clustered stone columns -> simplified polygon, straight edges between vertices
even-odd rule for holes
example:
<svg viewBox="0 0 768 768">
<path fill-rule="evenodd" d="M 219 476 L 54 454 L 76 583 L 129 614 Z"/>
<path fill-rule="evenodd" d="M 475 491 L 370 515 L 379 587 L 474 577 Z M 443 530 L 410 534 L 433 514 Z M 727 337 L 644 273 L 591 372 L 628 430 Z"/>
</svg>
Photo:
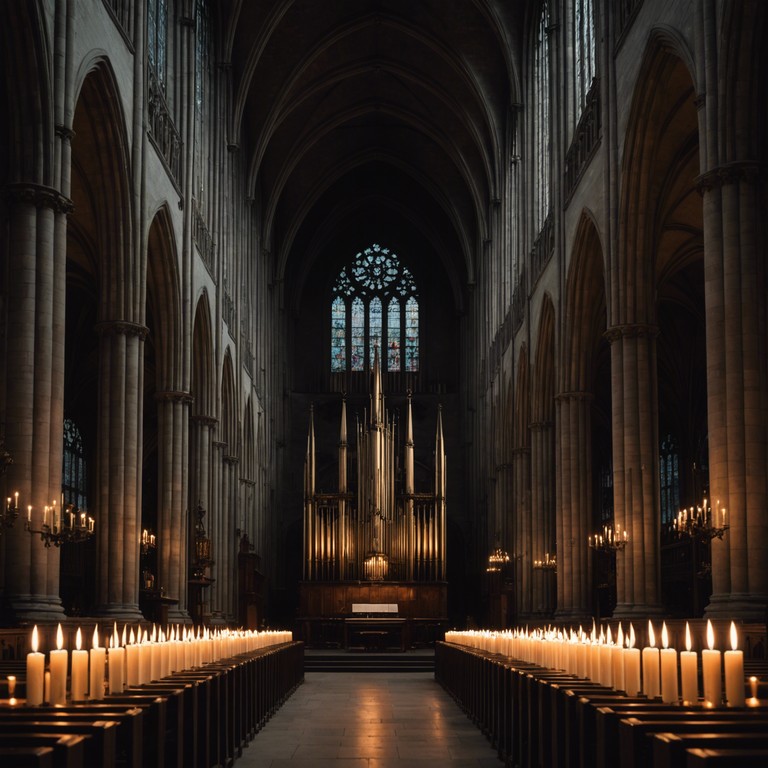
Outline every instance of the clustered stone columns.
<svg viewBox="0 0 768 768">
<path fill-rule="evenodd" d="M 591 461 L 591 411 L 592 393 L 573 390 L 556 396 L 557 461 L 559 480 L 556 487 L 558 516 L 556 521 L 557 537 L 557 587 L 558 603 L 556 617 L 571 621 L 586 620 L 591 614 L 591 562 L 586 540 L 590 532 L 592 512 Z"/>
<path fill-rule="evenodd" d="M 723 539 L 712 542 L 713 592 L 706 615 L 764 621 L 768 592 L 768 517 L 765 512 L 768 505 L 766 432 L 768 428 L 765 400 L 767 383 L 765 294 L 766 274 L 763 254 L 758 251 L 758 231 L 761 216 L 759 167 L 754 163 L 730 163 L 705 173 L 698 181 L 703 198 L 707 365 L 710 484 L 711 498 L 726 507 L 730 529 Z"/>
<path fill-rule="evenodd" d="M 144 344 L 148 329 L 142 325 L 120 319 L 98 324 L 99 345 L 98 447 L 95 508 L 97 544 L 97 596 L 98 614 L 136 622 L 142 618 L 138 605 L 141 526 L 141 458 Z"/>
<path fill-rule="evenodd" d="M 161 449 L 158 459 L 159 466 L 158 497 L 158 583 L 168 596 L 179 601 L 169 609 L 169 620 L 181 622 L 189 619 L 187 608 L 187 576 L 189 516 L 187 498 L 188 478 L 189 412 L 192 399 L 189 393 L 177 391 L 157 393 L 158 419 L 158 444 Z"/>
<path fill-rule="evenodd" d="M 658 447 L 658 414 L 656 348 L 657 327 L 642 323 L 615 325 L 605 333 L 611 345 L 611 371 L 614 526 L 629 532 L 629 544 L 623 552 L 617 553 L 617 603 L 614 617 L 642 617 L 661 613 L 660 594 L 660 525 Z"/>
<path fill-rule="evenodd" d="M 31 504 L 36 521 L 41 522 L 43 506 L 61 502 L 61 462 L 63 447 L 62 389 L 64 376 L 65 248 L 60 239 L 66 240 L 66 217 L 71 209 L 71 202 L 55 190 L 41 185 L 26 183 L 8 186 L 9 235 L 8 242 L 8 278 L 6 410 L 5 440 L 14 462 L 8 469 L 8 487 L 18 490 L 24 506 Z M 30 536 L 20 524 L 5 533 L 5 556 L 4 589 L 9 612 L 19 621 L 41 621 L 59 619 L 63 614 L 59 593 L 59 551 L 54 548 L 45 548 L 38 537 Z"/>
<path fill-rule="evenodd" d="M 531 507 L 532 529 L 532 556 L 534 560 L 543 559 L 547 553 L 551 556 L 555 554 L 554 510 L 553 445 L 553 426 L 550 421 L 531 423 Z M 555 606 L 554 577 L 551 571 L 542 570 L 533 573 L 532 606 L 532 614 L 540 616 L 551 616 Z"/>
<path fill-rule="evenodd" d="M 513 450 L 512 457 L 515 518 L 515 533 L 514 537 L 515 547 L 512 564 L 515 576 L 515 595 L 516 609 L 519 616 L 529 616 L 531 612 L 532 591 L 531 586 L 532 568 L 531 515 L 529 479 L 530 475 L 530 447 L 521 445 Z"/>
</svg>

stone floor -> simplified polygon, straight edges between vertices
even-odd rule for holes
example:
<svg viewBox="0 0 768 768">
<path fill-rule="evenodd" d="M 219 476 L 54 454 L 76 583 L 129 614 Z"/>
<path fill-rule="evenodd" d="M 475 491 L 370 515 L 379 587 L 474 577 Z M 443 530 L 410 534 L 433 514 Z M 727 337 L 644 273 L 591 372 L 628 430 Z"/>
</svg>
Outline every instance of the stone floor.
<svg viewBox="0 0 768 768">
<path fill-rule="evenodd" d="M 499 768 L 501 762 L 487 740 L 429 673 L 371 673 L 307 672 L 303 683 L 257 735 L 235 764 L 235 768 L 320 768 L 324 766 L 343 768 L 421 768 L 444 766 L 455 768 Z"/>
</svg>

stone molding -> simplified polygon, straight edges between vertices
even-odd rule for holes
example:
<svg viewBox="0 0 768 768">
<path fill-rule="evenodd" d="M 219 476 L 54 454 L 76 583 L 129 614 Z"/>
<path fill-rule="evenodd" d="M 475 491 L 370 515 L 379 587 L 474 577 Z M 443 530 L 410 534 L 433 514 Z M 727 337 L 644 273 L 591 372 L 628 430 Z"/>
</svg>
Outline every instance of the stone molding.
<svg viewBox="0 0 768 768">
<path fill-rule="evenodd" d="M 39 208 L 48 208 L 57 213 L 69 214 L 75 209 L 72 201 L 53 188 L 43 185 L 32 183 L 19 182 L 7 185 L 5 191 L 11 207 L 18 204 L 31 204 Z"/>
<path fill-rule="evenodd" d="M 190 392 L 180 391 L 168 390 L 170 391 L 159 392 L 155 394 L 155 400 L 158 402 L 165 402 L 182 403 L 180 404 L 188 405 L 194 402 L 194 398 Z"/>
<path fill-rule="evenodd" d="M 718 188 L 741 181 L 755 183 L 760 179 L 761 164 L 755 161 L 736 161 L 725 163 L 702 174 L 695 179 L 697 190 L 701 195 Z"/>
<path fill-rule="evenodd" d="M 111 320 L 97 323 L 96 328 L 97 332 L 100 336 L 119 335 L 133 336 L 138 337 L 141 341 L 145 340 L 149 332 L 149 328 L 141 324 L 123 320 Z"/>
<path fill-rule="evenodd" d="M 654 338 L 659 335 L 659 330 L 658 326 L 647 323 L 625 323 L 615 325 L 607 329 L 603 335 L 605 339 L 612 343 L 620 339 L 630 337 L 649 337 Z"/>
</svg>

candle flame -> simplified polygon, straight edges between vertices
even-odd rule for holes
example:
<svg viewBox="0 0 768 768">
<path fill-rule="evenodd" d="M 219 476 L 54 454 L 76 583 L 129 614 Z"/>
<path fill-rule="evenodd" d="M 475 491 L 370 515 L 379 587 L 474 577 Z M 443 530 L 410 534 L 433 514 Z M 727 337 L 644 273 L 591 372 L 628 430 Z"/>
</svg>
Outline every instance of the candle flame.
<svg viewBox="0 0 768 768">
<path fill-rule="evenodd" d="M 636 638 L 635 635 L 634 627 L 632 623 L 630 623 L 629 642 L 628 648 L 632 648 L 634 647 Z"/>
<path fill-rule="evenodd" d="M 62 650 L 63 646 L 63 633 L 62 628 L 59 622 L 57 632 L 57 646 L 58 650 Z"/>
<path fill-rule="evenodd" d="M 134 630 L 132 627 L 130 631 L 129 638 L 130 644 L 134 645 L 136 641 L 135 638 Z"/>
<path fill-rule="evenodd" d="M 609 625 L 607 629 L 607 640 L 606 640 L 608 645 L 612 645 L 613 643 L 612 635 L 610 625 Z"/>
<path fill-rule="evenodd" d="M 96 625 L 94 629 L 93 638 L 93 648 L 99 648 L 99 646 L 98 625 Z"/>
<path fill-rule="evenodd" d="M 668 631 L 664 620 L 662 628 L 662 645 L 664 649 L 668 649 Z"/>
<path fill-rule="evenodd" d="M 76 635 L 76 648 L 79 652 L 81 650 L 82 640 L 82 636 L 80 627 L 78 627 Z"/>
<path fill-rule="evenodd" d="M 732 650 L 737 650 L 738 646 L 738 641 L 735 623 L 731 620 L 730 629 L 730 638 Z"/>
<path fill-rule="evenodd" d="M 36 624 L 33 629 L 31 641 L 31 645 L 32 651 L 36 653 L 38 650 L 38 630 Z"/>
<path fill-rule="evenodd" d="M 709 650 L 713 650 L 714 646 L 714 633 L 712 625 L 711 620 L 708 620 L 707 625 L 707 639 Z"/>
<path fill-rule="evenodd" d="M 690 623 L 686 622 L 686 649 L 689 653 L 691 651 L 692 643 L 690 629 L 689 624 Z"/>
<path fill-rule="evenodd" d="M 127 625 L 124 625 L 123 632 L 122 631 L 121 645 L 124 646 L 128 643 L 126 643 L 127 637 Z"/>
<path fill-rule="evenodd" d="M 649 619 L 648 624 L 649 647 L 654 648 L 656 643 L 654 629 L 651 621 Z"/>
<path fill-rule="evenodd" d="M 624 643 L 624 638 L 622 626 L 620 621 L 618 628 L 618 631 L 616 644 L 620 647 L 623 647 Z"/>
<path fill-rule="evenodd" d="M 112 640 L 113 640 L 112 647 L 118 648 L 120 644 L 118 632 L 117 629 L 116 620 L 114 623 L 113 637 Z"/>
</svg>

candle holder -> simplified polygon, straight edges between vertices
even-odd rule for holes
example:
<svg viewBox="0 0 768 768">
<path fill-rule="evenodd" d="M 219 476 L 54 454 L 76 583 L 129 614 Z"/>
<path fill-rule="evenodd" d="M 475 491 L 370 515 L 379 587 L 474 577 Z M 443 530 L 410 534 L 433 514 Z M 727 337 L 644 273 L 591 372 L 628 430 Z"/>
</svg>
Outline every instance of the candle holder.
<svg viewBox="0 0 768 768">
<path fill-rule="evenodd" d="M 540 559 L 534 560 L 533 569 L 542 570 L 556 571 L 557 567 L 556 554 L 552 554 L 546 553 L 544 559 Z"/>
<path fill-rule="evenodd" d="M 157 545 L 156 536 L 151 529 L 145 529 L 142 531 L 141 548 L 141 554 L 146 556 L 155 550 Z"/>
<path fill-rule="evenodd" d="M 14 525 L 18 515 L 18 492 L 16 492 L 13 497 L 8 497 L 6 505 L 0 517 L 0 537 L 6 528 L 10 529 Z"/>
<path fill-rule="evenodd" d="M 191 565 L 192 576 L 193 580 L 200 581 L 205 579 L 205 574 L 208 567 L 215 563 L 211 556 L 211 540 L 207 535 L 203 520 L 206 511 L 200 502 L 196 510 L 197 520 L 195 525 L 193 558 Z"/>
<path fill-rule="evenodd" d="M 33 528 L 32 517 L 32 506 L 28 507 L 28 514 L 25 524 L 25 530 L 34 535 L 39 535 L 46 548 L 53 546 L 58 547 L 66 543 L 80 543 L 92 538 L 95 532 L 95 519 L 88 515 L 87 511 L 78 509 L 72 504 L 68 504 L 62 515 L 58 509 L 54 501 L 51 507 L 44 507 L 43 520 L 40 529 Z"/>
<path fill-rule="evenodd" d="M 629 541 L 628 531 L 617 526 L 615 530 L 612 525 L 604 525 L 602 531 L 588 536 L 588 546 L 597 551 L 609 553 L 623 551 L 626 547 Z"/>
<path fill-rule="evenodd" d="M 705 543 L 710 542 L 715 538 L 722 539 L 729 526 L 725 507 L 720 507 L 718 500 L 714 512 L 705 497 L 701 506 L 685 508 L 679 511 L 677 516 L 671 523 L 673 534 L 679 537 L 686 536 L 697 539 Z"/>
<path fill-rule="evenodd" d="M 490 554 L 488 558 L 488 564 L 485 572 L 492 573 L 500 572 L 504 566 L 510 562 L 510 555 L 498 545 Z"/>
</svg>

